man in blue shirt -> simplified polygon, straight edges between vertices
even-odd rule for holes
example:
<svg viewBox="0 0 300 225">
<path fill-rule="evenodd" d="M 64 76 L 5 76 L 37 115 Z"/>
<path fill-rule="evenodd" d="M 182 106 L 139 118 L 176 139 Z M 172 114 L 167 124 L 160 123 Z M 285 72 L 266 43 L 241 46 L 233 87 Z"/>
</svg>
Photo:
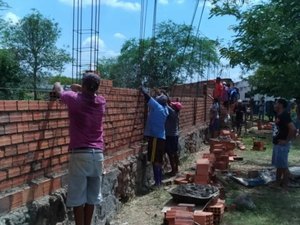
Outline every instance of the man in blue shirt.
<svg viewBox="0 0 300 225">
<path fill-rule="evenodd" d="M 167 104 L 168 99 L 166 95 L 162 94 L 158 96 L 154 99 L 149 95 L 144 87 L 142 87 L 141 90 L 147 102 L 149 109 L 148 115 L 145 128 L 144 134 L 148 139 L 148 160 L 152 163 L 153 167 L 153 171 L 155 183 L 156 186 L 160 186 L 162 181 L 162 168 L 165 145 L 166 134 L 165 133 L 165 123 L 168 115 L 168 111 Z"/>
</svg>

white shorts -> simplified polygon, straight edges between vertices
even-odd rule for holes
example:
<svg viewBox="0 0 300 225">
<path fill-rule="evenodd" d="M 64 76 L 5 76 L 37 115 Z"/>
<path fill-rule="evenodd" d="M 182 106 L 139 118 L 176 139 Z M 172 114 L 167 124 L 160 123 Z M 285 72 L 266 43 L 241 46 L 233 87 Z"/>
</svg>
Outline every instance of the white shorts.
<svg viewBox="0 0 300 225">
<path fill-rule="evenodd" d="M 67 199 L 66 203 L 68 207 L 75 207 L 80 206 L 86 203 L 92 205 L 99 204 L 102 199 L 101 190 L 103 166 L 103 162 L 104 158 L 103 153 L 95 152 L 89 148 L 89 153 L 71 153 L 69 159 L 68 189 L 67 190 Z"/>
</svg>

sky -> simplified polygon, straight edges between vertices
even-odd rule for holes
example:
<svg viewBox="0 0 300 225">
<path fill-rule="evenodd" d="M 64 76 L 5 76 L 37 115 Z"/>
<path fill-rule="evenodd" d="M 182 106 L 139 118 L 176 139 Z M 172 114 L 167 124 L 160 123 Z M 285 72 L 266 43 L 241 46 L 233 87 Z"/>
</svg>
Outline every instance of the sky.
<svg viewBox="0 0 300 225">
<path fill-rule="evenodd" d="M 141 0 L 101 0 L 100 11 L 100 34 L 99 40 L 100 56 L 110 57 L 118 55 L 123 44 L 128 39 L 140 37 L 140 28 Z M 52 19 L 59 24 L 62 32 L 57 44 L 60 47 L 66 48 L 71 55 L 72 49 L 73 9 L 73 0 L 3 0 L 9 4 L 10 8 L 0 12 L 0 14 L 4 19 L 9 20 L 15 23 L 21 18 L 31 13 L 32 9 L 36 9 L 46 17 Z M 194 10 L 197 0 L 158 0 L 156 23 L 169 20 L 179 24 L 191 24 Z M 213 40 L 219 39 L 224 45 L 232 40 L 234 33 L 230 30 L 230 26 L 235 24 L 234 17 L 214 17 L 209 20 L 209 12 L 211 8 L 209 1 L 206 1 L 205 7 L 200 29 L 201 34 Z M 154 0 L 148 0 L 148 13 L 146 17 L 145 32 L 146 37 L 152 34 Z M 220 77 L 229 77 L 236 81 L 239 80 L 240 72 L 238 69 L 224 69 Z M 82 0 L 83 8 L 83 19 L 90 23 L 89 14 L 92 0 Z M 197 26 L 204 3 L 204 0 L 200 0 L 194 24 L 195 28 Z M 214 79 L 218 71 L 211 70 L 206 76 L 210 79 Z M 71 70 L 69 65 L 67 65 L 64 75 L 70 76 Z M 86 44 L 92 37 L 87 37 L 82 41 Z M 226 65 L 226 60 L 221 61 Z"/>
</svg>

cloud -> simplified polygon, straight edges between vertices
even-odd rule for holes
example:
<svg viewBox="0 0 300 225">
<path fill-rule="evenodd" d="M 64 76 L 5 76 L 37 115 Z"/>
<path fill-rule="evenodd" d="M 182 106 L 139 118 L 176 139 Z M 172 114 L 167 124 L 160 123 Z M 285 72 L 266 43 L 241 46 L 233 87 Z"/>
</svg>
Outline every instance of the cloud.
<svg viewBox="0 0 300 225">
<path fill-rule="evenodd" d="M 140 11 L 141 6 L 140 3 L 136 2 L 129 2 L 122 0 L 101 0 L 100 2 L 101 4 L 115 8 L 119 8 L 131 11 Z M 82 6 L 89 6 L 92 4 L 92 0 L 82 0 Z M 61 2 L 72 6 L 73 4 L 73 0 L 58 0 Z M 75 1 L 75 5 L 77 6 L 77 1 Z M 95 5 L 95 0 L 94 3 Z"/>
<path fill-rule="evenodd" d="M 177 5 L 178 4 L 182 4 L 185 3 L 185 0 L 176 0 Z"/>
<path fill-rule="evenodd" d="M 5 21 L 10 22 L 14 24 L 18 23 L 20 19 L 18 16 L 11 12 L 9 12 L 5 14 L 4 19 Z"/>
<path fill-rule="evenodd" d="M 118 39 L 124 39 L 122 40 L 127 39 L 127 37 L 121 33 L 116 33 L 115 32 L 114 37 Z"/>
<path fill-rule="evenodd" d="M 89 37 L 84 40 L 83 39 L 82 46 L 84 47 L 88 47 L 92 46 L 92 48 L 96 48 L 95 43 L 97 44 L 99 45 L 97 45 L 99 49 L 101 49 L 105 48 L 105 44 L 103 40 L 100 37 L 96 36 L 92 36 L 90 37 Z"/>
<path fill-rule="evenodd" d="M 159 0 L 158 3 L 164 5 L 170 4 L 169 3 L 169 1 L 167 0 Z"/>
<path fill-rule="evenodd" d="M 82 46 L 83 48 L 88 49 L 91 47 L 92 47 L 92 50 L 96 50 L 97 48 L 97 46 L 95 46 L 95 42 L 99 42 L 98 43 L 99 56 L 101 57 L 105 56 L 106 57 L 114 57 L 119 55 L 119 53 L 107 48 L 105 43 L 100 37 L 96 36 L 93 36 L 89 37 L 84 40 L 83 39 Z M 89 50 L 86 51 L 87 55 L 89 55 Z M 84 50 L 83 52 L 83 58 L 85 57 Z M 118 34 L 122 35 L 123 34 L 117 33 Z M 123 36 L 125 37 L 124 34 Z"/>
</svg>

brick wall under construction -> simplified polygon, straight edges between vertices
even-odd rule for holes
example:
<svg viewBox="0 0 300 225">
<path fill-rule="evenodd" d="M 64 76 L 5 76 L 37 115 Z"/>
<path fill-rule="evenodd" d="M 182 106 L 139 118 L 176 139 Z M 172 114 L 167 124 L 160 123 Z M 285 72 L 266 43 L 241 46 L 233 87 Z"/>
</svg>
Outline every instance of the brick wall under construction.
<svg viewBox="0 0 300 225">
<path fill-rule="evenodd" d="M 65 173 L 61 172 L 67 170 L 68 158 L 68 145 L 69 141 L 68 130 L 68 114 L 65 106 L 58 101 L 0 101 L 0 212 L 6 212 L 39 198 L 49 194 L 62 187 L 64 183 Z M 114 88 L 111 80 L 101 80 L 100 94 L 106 98 L 107 102 L 107 108 L 104 121 L 105 145 L 105 166 L 108 168 L 116 163 L 140 152 L 142 148 L 145 113 L 145 106 L 144 99 L 139 90 L 119 88 Z M 193 126 L 200 125 L 205 122 L 210 104 L 210 99 L 203 96 L 197 97 L 186 97 L 178 95 L 171 98 L 179 101 L 184 105 L 180 115 L 180 127 L 182 131 L 188 130 Z"/>
</svg>

